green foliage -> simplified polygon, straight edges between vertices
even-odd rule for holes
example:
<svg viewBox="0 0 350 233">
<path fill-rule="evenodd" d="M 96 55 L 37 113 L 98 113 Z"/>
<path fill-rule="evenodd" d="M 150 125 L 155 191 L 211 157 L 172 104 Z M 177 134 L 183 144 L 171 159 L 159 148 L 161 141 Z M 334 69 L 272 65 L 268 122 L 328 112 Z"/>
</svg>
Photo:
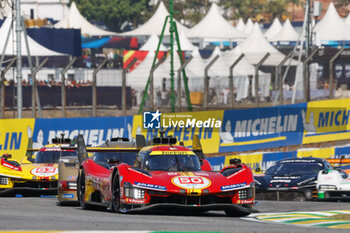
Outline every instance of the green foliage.
<svg viewBox="0 0 350 233">
<path fill-rule="evenodd" d="M 134 23 L 135 25 L 143 22 L 142 13 L 146 8 L 148 1 L 146 0 L 74 0 L 81 14 L 85 17 L 90 21 L 99 21 L 104 22 L 109 29 L 113 31 L 119 31 L 122 24 L 126 21 Z"/>
<path fill-rule="evenodd" d="M 270 0 L 272 1 L 267 1 L 265 5 L 265 13 L 272 19 L 276 17 L 282 19 L 282 16 L 287 14 L 288 13 L 286 9 L 287 3 L 288 5 L 288 0 Z"/>
</svg>

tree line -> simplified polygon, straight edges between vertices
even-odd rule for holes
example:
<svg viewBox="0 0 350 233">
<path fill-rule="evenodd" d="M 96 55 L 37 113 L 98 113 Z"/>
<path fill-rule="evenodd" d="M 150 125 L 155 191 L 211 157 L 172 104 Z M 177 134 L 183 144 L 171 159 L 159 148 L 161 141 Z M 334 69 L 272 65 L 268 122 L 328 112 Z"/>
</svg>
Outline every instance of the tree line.
<svg viewBox="0 0 350 233">
<path fill-rule="evenodd" d="M 118 32 L 127 30 L 142 24 L 151 16 L 157 8 L 158 4 L 151 4 L 160 1 L 154 0 L 74 0 L 81 14 L 91 22 L 98 22 L 106 25 L 109 30 Z M 288 7 L 294 9 L 296 7 L 304 4 L 305 0 L 218 0 L 218 5 L 224 8 L 223 16 L 228 20 L 236 20 L 239 18 L 246 20 L 249 18 L 259 22 L 271 22 L 276 17 L 283 20 L 290 16 L 292 12 L 288 12 Z M 206 14 L 209 9 L 211 4 L 211 0 L 173 0 L 174 6 L 175 18 L 185 25 L 190 27 L 199 22 L 202 17 Z M 350 0 L 336 0 L 335 3 L 341 10 L 346 10 L 349 5 Z M 162 0 L 169 10 L 169 0 Z"/>
</svg>

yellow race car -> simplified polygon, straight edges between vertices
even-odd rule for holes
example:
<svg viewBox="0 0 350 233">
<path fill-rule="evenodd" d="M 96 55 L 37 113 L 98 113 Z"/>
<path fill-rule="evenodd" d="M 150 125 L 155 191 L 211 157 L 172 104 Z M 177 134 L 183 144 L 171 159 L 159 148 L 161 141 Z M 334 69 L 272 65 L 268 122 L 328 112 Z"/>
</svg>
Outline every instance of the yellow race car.
<svg viewBox="0 0 350 233">
<path fill-rule="evenodd" d="M 58 167 L 58 161 L 60 157 L 76 155 L 76 150 L 63 149 L 65 145 L 69 146 L 69 140 L 65 139 L 54 139 L 52 144 L 44 146 L 38 150 L 35 149 L 31 151 L 37 151 L 35 158 L 26 157 L 20 162 L 11 159 L 11 154 L 2 154 L 0 166 L 0 196 L 8 195 L 12 196 L 16 194 L 21 194 L 27 196 L 36 196 L 41 194 L 52 195 L 57 195 Z"/>
</svg>

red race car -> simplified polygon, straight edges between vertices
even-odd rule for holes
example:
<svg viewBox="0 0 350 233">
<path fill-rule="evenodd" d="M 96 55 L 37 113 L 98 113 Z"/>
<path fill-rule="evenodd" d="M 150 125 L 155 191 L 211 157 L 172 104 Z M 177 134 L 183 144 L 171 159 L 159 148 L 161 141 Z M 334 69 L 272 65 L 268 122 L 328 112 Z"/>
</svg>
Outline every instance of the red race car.
<svg viewBox="0 0 350 233">
<path fill-rule="evenodd" d="M 230 161 L 231 165 L 224 168 L 220 172 L 211 171 L 208 162 L 186 147 L 176 144 L 176 138 L 153 138 L 151 146 L 142 147 L 136 158 L 135 167 L 113 160 L 109 161 L 109 167 L 103 167 L 91 159 L 85 159 L 83 141 L 82 136 L 78 142 L 80 146 L 79 159 L 82 163 L 80 167 L 78 179 L 78 196 L 81 207 L 87 209 L 97 205 L 111 208 L 117 212 L 128 213 L 150 210 L 180 209 L 194 211 L 223 210 L 229 216 L 245 216 L 250 214 L 254 203 L 255 191 L 253 175 L 249 167 L 241 163 L 237 158 Z"/>
</svg>

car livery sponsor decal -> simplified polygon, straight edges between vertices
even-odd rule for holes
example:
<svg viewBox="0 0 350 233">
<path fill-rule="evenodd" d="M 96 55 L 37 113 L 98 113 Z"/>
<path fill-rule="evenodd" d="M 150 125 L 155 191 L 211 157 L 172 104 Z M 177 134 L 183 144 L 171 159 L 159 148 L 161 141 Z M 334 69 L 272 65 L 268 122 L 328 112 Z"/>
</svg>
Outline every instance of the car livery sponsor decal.
<svg viewBox="0 0 350 233">
<path fill-rule="evenodd" d="M 172 179 L 172 183 L 178 187 L 186 189 L 204 189 L 210 186 L 211 185 L 211 181 L 208 179 L 204 177 L 198 176 L 177 176 L 173 178 Z"/>
<path fill-rule="evenodd" d="M 292 180 L 284 179 L 277 179 L 275 180 L 271 180 L 270 183 L 290 183 L 291 181 Z"/>
<path fill-rule="evenodd" d="M 48 167 L 44 166 L 42 167 L 38 167 L 31 170 L 31 174 L 39 177 L 49 177 L 54 176 L 58 174 L 58 169 L 55 167 Z"/>
<path fill-rule="evenodd" d="M 247 183 L 246 182 L 242 183 L 229 185 L 221 186 L 221 191 L 228 191 L 237 189 L 247 186 Z"/>
<path fill-rule="evenodd" d="M 74 194 L 63 194 L 63 198 L 72 198 L 70 199 L 74 198 Z"/>
<path fill-rule="evenodd" d="M 153 184 L 149 184 L 137 182 L 134 182 L 135 185 L 133 186 L 143 188 L 156 190 L 165 191 L 167 190 L 165 186 L 162 186 Z"/>
</svg>

